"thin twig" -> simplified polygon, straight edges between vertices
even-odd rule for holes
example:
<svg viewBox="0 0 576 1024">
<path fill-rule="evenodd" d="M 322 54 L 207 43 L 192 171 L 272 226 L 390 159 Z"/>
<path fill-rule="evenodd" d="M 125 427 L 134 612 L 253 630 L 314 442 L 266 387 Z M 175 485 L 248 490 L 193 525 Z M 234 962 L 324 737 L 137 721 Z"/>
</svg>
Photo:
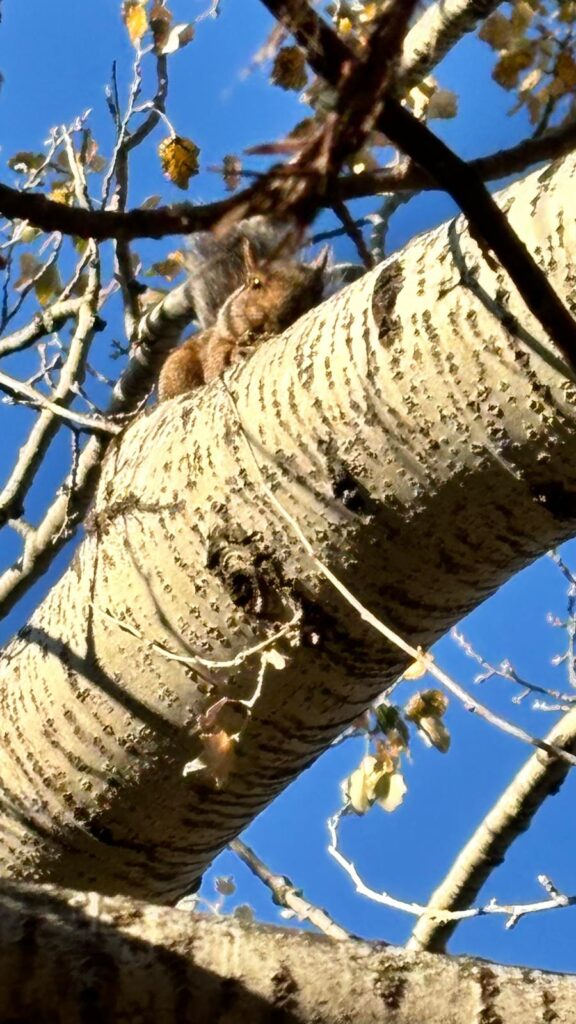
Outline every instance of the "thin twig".
<svg viewBox="0 0 576 1024">
<path fill-rule="evenodd" d="M 14 378 L 0 371 L 0 388 L 17 400 L 21 400 L 36 407 L 49 411 L 61 419 L 83 429 L 96 434 L 117 435 L 123 428 L 103 418 L 89 416 L 67 408 L 51 400 L 29 385 Z"/>
<path fill-rule="evenodd" d="M 330 838 L 328 852 L 343 869 L 352 881 L 358 894 L 366 897 L 372 901 L 409 914 L 419 919 L 419 924 L 428 925 L 456 925 L 462 921 L 492 915 L 503 915 L 507 917 L 505 928 L 509 930 L 516 926 L 522 916 L 576 905 L 576 896 L 568 896 L 559 892 L 545 875 L 538 876 L 538 880 L 550 895 L 548 900 L 523 904 L 500 904 L 494 898 L 481 907 L 469 907 L 459 910 L 450 910 L 430 905 L 423 905 L 398 899 L 385 891 L 377 891 L 366 885 L 353 862 L 349 860 L 343 855 L 338 846 L 338 826 L 341 819 L 348 812 L 348 808 L 343 808 L 327 822 Z"/>
</svg>

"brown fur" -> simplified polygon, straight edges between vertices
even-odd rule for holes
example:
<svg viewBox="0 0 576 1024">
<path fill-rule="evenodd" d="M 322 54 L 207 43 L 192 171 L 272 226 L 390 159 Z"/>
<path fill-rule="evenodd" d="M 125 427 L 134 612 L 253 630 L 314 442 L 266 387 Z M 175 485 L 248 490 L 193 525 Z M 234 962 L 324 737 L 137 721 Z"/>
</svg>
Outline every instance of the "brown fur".
<svg viewBox="0 0 576 1024">
<path fill-rule="evenodd" d="M 243 284 L 226 299 L 219 311 L 214 325 L 190 339 L 168 356 L 161 371 L 158 386 L 159 400 L 163 401 L 193 389 L 221 375 L 227 367 L 244 356 L 257 344 L 283 331 L 311 308 L 320 302 L 322 297 L 324 265 L 312 266 L 286 261 L 258 262 L 250 245 L 246 241 L 244 255 L 245 280 Z"/>
</svg>

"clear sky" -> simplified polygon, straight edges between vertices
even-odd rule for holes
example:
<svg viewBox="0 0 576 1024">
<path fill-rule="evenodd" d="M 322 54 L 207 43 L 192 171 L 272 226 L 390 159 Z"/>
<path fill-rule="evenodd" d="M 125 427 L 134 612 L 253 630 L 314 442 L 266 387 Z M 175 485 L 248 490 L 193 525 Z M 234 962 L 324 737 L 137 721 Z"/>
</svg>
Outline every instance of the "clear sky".
<svg viewBox="0 0 576 1024">
<path fill-rule="evenodd" d="M 404 805 L 391 815 L 375 808 L 363 818 L 346 819 L 342 829 L 342 845 L 369 884 L 406 900 L 425 902 L 463 843 L 530 752 L 528 748 L 451 704 L 447 719 L 454 740 L 446 757 L 414 740 L 412 763 L 405 766 L 409 790 Z M 90 124 L 104 155 L 109 155 L 114 136 L 103 93 L 115 60 L 124 96 L 130 79 L 133 52 L 119 15 L 120 0 L 4 0 L 0 30 L 0 69 L 6 78 L 0 97 L 2 181 L 12 181 L 5 162 L 18 150 L 40 150 L 50 130 L 91 108 Z M 221 195 L 220 177 L 208 170 L 227 154 L 280 136 L 307 113 L 295 96 L 268 87 L 262 69 L 243 74 L 272 24 L 258 0 L 222 0 L 220 18 L 199 23 L 195 40 L 171 60 L 168 114 L 177 132 L 193 139 L 201 148 L 202 173 L 191 181 L 188 197 L 199 202 Z M 411 920 L 354 895 L 350 881 L 326 854 L 326 818 L 339 807 L 339 783 L 357 764 L 364 749 L 358 739 L 333 748 L 249 828 L 246 838 L 273 870 L 290 876 L 310 900 L 328 908 L 338 921 L 357 934 L 400 942 L 409 934 Z M 551 658 L 565 649 L 565 633 L 546 624 L 546 612 L 565 613 L 565 584 L 549 559 L 533 565 L 467 618 L 462 628 L 480 651 L 495 663 L 507 656 L 521 674 L 543 685 L 567 689 L 565 668 L 551 666 Z M 490 80 L 492 53 L 472 38 L 462 43 L 438 70 L 442 85 L 459 93 L 461 114 L 454 122 L 435 122 L 433 126 L 464 157 L 482 155 L 519 140 L 527 131 L 523 118 L 507 118 L 512 98 Z M 573 777 L 539 814 L 531 831 L 516 843 L 503 866 L 493 874 L 481 898 L 524 903 L 543 898 L 535 876 L 543 872 L 568 894 L 576 892 L 573 830 L 575 786 Z M 575 971 L 576 911 L 570 909 L 524 919 L 513 932 L 504 931 L 501 918 L 471 922 L 458 930 L 451 948 L 511 962 Z M 401 210 L 393 223 L 389 241 L 392 249 L 450 215 L 453 204 L 443 196 L 428 194 Z M 156 193 L 166 202 L 182 200 L 183 194 L 164 180 L 154 149 L 166 131 L 159 130 L 143 152 L 131 184 L 131 206 Z M 249 901 L 262 919 L 279 919 L 264 889 L 231 854 L 224 854 L 204 882 L 209 896 L 214 874 L 234 874 L 240 888 L 229 904 Z M 531 711 L 529 698 L 519 707 L 512 704 L 513 688 L 501 680 L 483 684 L 480 698 L 534 733 L 544 734 L 552 725 L 552 715 Z M 30 412 L 1 406 L 0 475 L 5 475 L 30 420 Z M 69 549 L 1 628 L 4 639 L 20 625 L 69 560 Z M 447 637 L 437 646 L 436 659 L 461 682 L 473 688 L 476 668 Z M 35 494 L 38 510 L 58 478 L 62 452 L 56 446 Z M 188 21 L 209 6 L 208 0 L 176 0 L 170 5 L 177 21 Z M 175 245 L 173 241 L 137 246 L 146 259 L 157 259 Z M 1 537 L 0 561 L 3 568 L 16 550 L 14 539 Z M 121 324 L 113 309 L 103 339 L 121 338 Z M 335 243 L 338 259 L 354 259 L 350 242 Z M 568 544 L 565 555 L 576 569 L 576 546 Z"/>
</svg>

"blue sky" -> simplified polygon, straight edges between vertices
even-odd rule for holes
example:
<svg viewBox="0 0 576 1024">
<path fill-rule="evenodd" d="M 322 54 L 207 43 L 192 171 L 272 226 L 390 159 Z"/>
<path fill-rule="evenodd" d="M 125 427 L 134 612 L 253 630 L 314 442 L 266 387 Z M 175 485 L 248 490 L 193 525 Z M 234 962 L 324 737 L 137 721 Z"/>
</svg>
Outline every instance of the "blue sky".
<svg viewBox="0 0 576 1024">
<path fill-rule="evenodd" d="M 366 817 L 344 821 L 342 845 L 372 887 L 385 889 L 406 900 L 426 901 L 462 844 L 529 754 L 529 749 L 455 707 L 452 700 L 447 717 L 454 743 L 447 757 L 427 749 L 415 738 L 413 763 L 405 770 L 410 789 L 404 805 L 391 816 L 375 808 Z M 114 135 L 103 95 L 113 60 L 118 62 L 120 88 L 126 92 L 134 53 L 119 15 L 119 0 L 20 0 L 19 4 L 5 0 L 0 35 L 0 67 L 5 77 L 0 103 L 2 181 L 11 181 L 5 161 L 17 150 L 40 150 L 51 128 L 92 108 L 90 123 L 104 155 L 109 155 Z M 202 173 L 191 182 L 188 197 L 199 202 L 221 195 L 220 178 L 206 168 L 220 163 L 224 155 L 282 135 L 307 113 L 294 96 L 268 87 L 262 70 L 243 75 L 272 21 L 257 0 L 222 0 L 222 17 L 198 24 L 196 39 L 170 61 L 169 117 L 178 132 L 193 139 L 201 148 Z M 326 855 L 326 817 L 338 808 L 340 781 L 356 766 L 364 750 L 359 740 L 336 747 L 304 774 L 248 831 L 247 839 L 274 871 L 289 875 L 311 900 L 327 908 L 341 923 L 357 934 L 400 942 L 408 936 L 411 920 L 355 896 L 350 882 Z M 565 635 L 545 624 L 547 611 L 563 614 L 566 586 L 550 560 L 534 564 L 468 617 L 462 628 L 482 652 L 495 663 L 507 656 L 520 672 L 544 685 L 566 688 L 564 669 L 551 667 L 550 658 L 563 650 Z M 491 53 L 484 45 L 470 38 L 445 60 L 440 72 L 442 85 L 459 92 L 461 113 L 454 122 L 435 122 L 433 126 L 464 157 L 480 155 L 513 143 L 526 133 L 523 119 L 506 117 L 512 98 L 490 81 Z M 535 876 L 544 871 L 566 892 L 576 892 L 573 850 L 574 780 L 569 778 L 560 795 L 549 800 L 530 832 L 516 843 L 504 865 L 493 874 L 482 896 L 508 902 L 529 902 L 543 897 Z M 513 932 L 505 932 L 501 919 L 475 921 L 459 928 L 451 948 L 503 960 L 574 971 L 575 912 L 567 910 L 525 919 Z M 452 214 L 452 202 L 441 195 L 424 195 L 398 213 L 389 236 L 394 248 Z M 164 180 L 154 149 L 166 131 L 159 129 L 136 163 L 131 183 L 131 206 L 158 192 L 164 201 L 180 201 L 184 194 Z M 278 920 L 266 892 L 230 854 L 224 854 L 205 880 L 207 894 L 215 874 L 234 874 L 240 887 L 234 902 L 251 902 L 260 918 Z M 531 712 L 529 699 L 519 708 L 511 703 L 512 687 L 500 680 L 483 685 L 480 697 L 492 707 L 540 735 L 550 728 L 553 716 Z M 0 474 L 5 473 L 30 421 L 30 412 L 0 405 L 3 443 L 0 453 Z M 69 549 L 2 627 L 3 639 L 20 625 L 69 560 Z M 462 683 L 472 686 L 476 668 L 447 637 L 437 646 L 436 659 Z M 57 480 L 63 451 L 56 446 L 34 495 L 38 510 Z M 188 20 L 207 8 L 209 0 L 174 0 L 171 7 L 177 21 Z M 148 260 L 159 258 L 175 241 L 137 245 Z M 121 337 L 121 327 L 113 308 L 104 338 Z M 3 537 L 0 558 L 3 567 L 15 551 L 15 541 Z M 351 245 L 345 241 L 335 246 L 339 259 L 355 258 Z M 567 545 L 566 556 L 576 568 L 576 545 Z M 364 200 L 356 211 L 371 208 Z"/>
</svg>

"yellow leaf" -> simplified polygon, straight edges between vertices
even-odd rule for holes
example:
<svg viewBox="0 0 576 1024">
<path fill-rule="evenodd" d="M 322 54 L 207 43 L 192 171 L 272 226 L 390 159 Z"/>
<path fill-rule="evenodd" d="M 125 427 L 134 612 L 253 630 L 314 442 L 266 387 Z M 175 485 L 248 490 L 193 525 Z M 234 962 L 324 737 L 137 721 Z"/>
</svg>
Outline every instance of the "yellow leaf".
<svg viewBox="0 0 576 1024">
<path fill-rule="evenodd" d="M 200 150 L 193 141 L 183 137 L 175 136 L 162 141 L 158 149 L 164 173 L 174 184 L 183 189 L 187 188 L 190 177 L 198 173 L 199 168 L 198 159 Z"/>
<path fill-rule="evenodd" d="M 514 37 L 513 27 L 509 19 L 500 13 L 496 12 L 486 19 L 479 32 L 479 36 L 482 40 L 487 42 L 493 49 L 501 50 L 510 45 Z"/>
<path fill-rule="evenodd" d="M 185 262 L 182 252 L 175 252 L 168 255 L 165 259 L 152 264 L 150 268 L 146 272 L 145 276 L 153 276 L 157 275 L 163 277 L 169 281 L 173 280 L 181 273 L 184 268 Z"/>
<path fill-rule="evenodd" d="M 427 667 L 427 661 L 429 660 L 433 661 L 434 659 L 432 655 L 423 653 L 406 669 L 401 678 L 408 680 L 414 680 L 420 678 L 425 675 L 428 670 Z"/>
<path fill-rule="evenodd" d="M 359 16 L 359 21 L 362 23 L 368 22 L 374 19 L 378 12 L 378 5 L 374 2 L 366 3 L 362 11 Z"/>
<path fill-rule="evenodd" d="M 148 29 L 148 20 L 146 8 L 146 1 L 143 3 L 138 0 L 125 0 L 122 10 L 123 19 L 126 26 L 132 43 L 137 44 Z"/>
<path fill-rule="evenodd" d="M 46 305 L 53 296 L 61 290 L 61 284 L 57 267 L 55 262 L 47 267 L 40 277 L 35 282 L 34 288 L 37 298 L 41 305 Z"/>
<path fill-rule="evenodd" d="M 376 801 L 380 807 L 388 812 L 393 812 L 402 802 L 407 791 L 407 787 L 404 778 L 400 772 L 395 772 L 390 775 L 383 776 L 376 788 Z"/>
<path fill-rule="evenodd" d="M 525 93 L 532 92 L 539 84 L 543 76 L 544 72 L 542 68 L 533 68 L 523 78 L 520 85 L 520 92 Z"/>
<path fill-rule="evenodd" d="M 374 790 L 381 773 L 374 774 L 374 770 L 378 768 L 376 759 L 372 756 L 366 756 L 358 768 L 349 777 L 345 785 L 346 794 L 354 811 L 360 815 L 365 814 L 372 804 L 374 799 Z"/>
<path fill-rule="evenodd" d="M 48 194 L 48 197 L 54 201 L 67 205 L 72 205 L 74 196 L 74 185 L 69 181 L 54 186 Z"/>
<path fill-rule="evenodd" d="M 352 21 L 347 17 L 343 17 L 339 19 L 337 25 L 338 31 L 343 35 L 348 34 L 352 29 Z"/>
</svg>

